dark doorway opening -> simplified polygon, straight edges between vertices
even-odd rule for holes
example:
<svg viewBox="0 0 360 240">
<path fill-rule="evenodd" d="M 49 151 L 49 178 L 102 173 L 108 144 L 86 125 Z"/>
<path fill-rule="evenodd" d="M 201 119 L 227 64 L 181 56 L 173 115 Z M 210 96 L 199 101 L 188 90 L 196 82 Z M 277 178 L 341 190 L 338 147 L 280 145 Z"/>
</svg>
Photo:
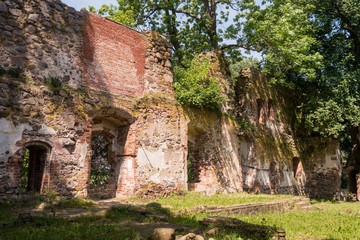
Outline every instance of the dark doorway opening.
<svg viewBox="0 0 360 240">
<path fill-rule="evenodd" d="M 24 192 L 36 192 L 40 193 L 42 189 L 44 172 L 46 160 L 48 155 L 48 150 L 46 147 L 38 145 L 33 145 L 26 147 L 24 158 L 22 162 L 21 175 L 21 190 Z"/>
<path fill-rule="evenodd" d="M 295 157 L 292 159 L 293 173 L 295 179 L 299 176 L 296 176 L 300 174 L 298 173 L 302 170 L 298 168 L 301 166 L 299 166 L 300 164 L 300 159 L 299 157 Z"/>
<path fill-rule="evenodd" d="M 360 172 L 356 169 L 354 169 L 350 171 L 348 175 L 348 184 L 349 192 L 353 193 L 357 193 L 357 174 Z"/>
</svg>

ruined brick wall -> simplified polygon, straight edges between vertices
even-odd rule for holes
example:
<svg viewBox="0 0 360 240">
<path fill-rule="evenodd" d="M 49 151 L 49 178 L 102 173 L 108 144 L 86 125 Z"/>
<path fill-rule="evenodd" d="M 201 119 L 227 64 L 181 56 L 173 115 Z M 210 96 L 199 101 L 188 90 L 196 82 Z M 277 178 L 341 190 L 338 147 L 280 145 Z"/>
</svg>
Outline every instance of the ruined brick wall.
<svg viewBox="0 0 360 240">
<path fill-rule="evenodd" d="M 281 105 L 283 102 L 281 95 L 267 84 L 267 79 L 257 71 L 253 69 L 247 69 L 242 72 L 241 78 L 237 80 L 236 93 L 238 107 L 237 112 L 237 120 L 239 124 L 238 134 L 240 143 L 241 164 L 243 168 L 244 190 L 254 192 L 304 194 L 303 190 L 304 184 L 302 180 L 304 172 L 300 170 L 297 180 L 293 171 L 293 158 L 299 156 L 299 150 L 295 144 L 296 140 L 290 127 L 287 122 L 286 109 Z"/>
<path fill-rule="evenodd" d="M 320 198 L 333 199 L 334 195 L 339 191 L 341 182 L 342 160 L 339 143 L 336 141 L 318 138 L 308 138 L 303 144 L 301 148 L 304 165 L 304 169 L 306 174 L 306 193 L 313 198 Z"/>
<path fill-rule="evenodd" d="M 187 109 L 187 114 L 189 118 L 188 129 L 188 162 L 187 166 L 189 190 L 204 193 L 208 195 L 219 193 L 229 193 L 242 191 L 242 169 L 238 150 L 239 146 L 236 137 L 236 129 L 233 121 L 225 116 L 221 117 L 215 113 L 209 111 L 196 109 Z"/>
<path fill-rule="evenodd" d="M 185 187 L 186 181 L 184 171 L 186 151 L 186 121 L 181 109 L 175 103 L 172 87 L 171 59 L 171 50 L 168 44 L 160 35 L 153 33 L 142 34 L 104 18 L 84 12 L 78 12 L 58 1 L 20 0 L 18 1 L 0 1 L 0 178 L 0 198 L 6 196 L 13 197 L 21 194 L 21 171 L 27 149 L 34 153 L 43 154 L 41 162 L 42 176 L 28 182 L 41 181 L 40 193 L 52 190 L 66 196 L 80 196 L 111 197 L 123 195 L 132 195 L 144 184 L 154 182 L 165 185 Z M 108 158 L 111 174 L 110 181 L 98 188 L 91 186 L 92 150 L 92 136 L 104 134 L 110 143 Z M 141 103 L 156 98 L 161 97 L 161 101 L 153 111 L 149 112 Z M 153 165 L 153 169 L 144 168 L 144 149 Z M 149 148 L 145 143 L 154 138 L 160 143 Z M 160 153 L 152 155 L 153 150 Z M 155 117 L 156 121 L 147 120 Z"/>
<path fill-rule="evenodd" d="M 87 86 L 93 89 L 103 91 L 114 94 L 121 94 L 131 96 L 140 96 L 144 90 L 145 56 L 148 43 L 146 36 L 138 33 L 132 30 L 101 17 L 94 15 L 87 14 L 85 18 L 84 41 L 83 48 L 85 65 L 86 65 L 84 78 Z"/>
<path fill-rule="evenodd" d="M 225 99 L 223 104 L 219 108 L 222 113 L 208 110 L 192 108 L 187 108 L 186 111 L 189 119 L 188 128 L 188 137 L 187 148 L 188 152 L 187 163 L 187 174 L 189 190 L 200 192 L 207 194 L 214 194 L 220 192 L 229 193 L 243 191 L 242 176 L 242 169 L 240 159 L 239 146 L 236 134 L 236 124 L 233 119 L 226 114 L 232 111 L 233 103 L 229 76 L 226 71 L 226 65 L 221 60 L 222 58 L 216 53 L 209 52 L 209 53 L 200 54 L 198 58 L 206 58 L 209 62 L 211 69 L 210 74 L 218 80 L 220 85 L 221 91 Z"/>
<path fill-rule="evenodd" d="M 253 69 L 248 69 L 242 72 L 242 76 L 238 81 L 236 92 L 238 104 L 238 119 L 239 127 L 238 132 L 240 144 L 241 163 L 243 169 L 244 189 L 251 192 L 255 192 L 304 194 L 316 197 L 332 198 L 340 186 L 341 158 L 339 145 L 329 139 L 322 138 L 316 139 L 301 139 L 294 135 L 290 125 L 291 120 L 292 104 L 286 101 L 286 94 L 279 89 L 272 88 L 267 83 L 267 79 L 257 71 Z"/>
</svg>

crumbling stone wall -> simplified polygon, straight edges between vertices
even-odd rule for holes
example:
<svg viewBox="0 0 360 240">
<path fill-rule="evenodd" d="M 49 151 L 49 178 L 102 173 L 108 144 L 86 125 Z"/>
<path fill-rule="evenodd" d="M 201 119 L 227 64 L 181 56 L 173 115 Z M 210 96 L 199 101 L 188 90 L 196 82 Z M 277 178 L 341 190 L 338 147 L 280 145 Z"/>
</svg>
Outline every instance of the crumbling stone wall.
<svg viewBox="0 0 360 240">
<path fill-rule="evenodd" d="M 237 83 L 236 96 L 238 103 L 237 115 L 239 126 L 238 132 L 240 144 L 241 161 L 243 172 L 243 189 L 252 192 L 285 193 L 305 194 L 314 197 L 332 198 L 340 186 L 341 158 L 339 144 L 328 139 L 321 138 L 317 139 L 302 139 L 295 135 L 290 124 L 292 116 L 292 104 L 286 101 L 286 93 L 269 86 L 265 77 L 254 69 L 246 69 Z"/>
<path fill-rule="evenodd" d="M 236 134 L 236 122 L 228 114 L 234 106 L 229 76 L 226 70 L 226 63 L 222 62 L 218 54 L 209 52 L 198 56 L 200 58 L 207 58 L 211 67 L 210 74 L 217 78 L 221 87 L 222 94 L 225 98 L 224 103 L 219 108 L 219 112 L 216 112 L 203 109 L 187 108 L 186 113 L 189 118 L 188 129 L 188 141 L 187 148 L 188 152 L 187 163 L 188 182 L 189 190 L 200 192 L 207 194 L 214 194 L 218 192 L 224 192 L 229 193 L 242 191 L 242 173 L 240 154 L 238 150 L 239 146 Z"/>
<path fill-rule="evenodd" d="M 15 69 L 19 68 L 25 75 L 34 79 L 43 79 L 47 77 L 57 77 L 65 83 L 74 88 L 78 88 L 82 83 L 82 72 L 80 68 L 82 61 L 81 47 L 83 40 L 82 34 L 83 28 L 83 12 L 77 12 L 72 8 L 65 5 L 58 1 L 16 1 L 1 1 L 0 20 L 0 34 L 1 38 L 0 51 L 0 62 L 2 67 L 6 69 Z"/>
<path fill-rule="evenodd" d="M 301 181 L 296 181 L 293 171 L 292 162 L 293 158 L 299 156 L 299 152 L 295 143 L 296 141 L 291 129 L 287 122 L 286 109 L 282 108 L 281 104 L 282 100 L 279 92 L 273 90 L 267 83 L 267 79 L 254 69 L 247 69 L 242 72 L 236 87 L 236 97 L 238 105 L 237 113 L 237 120 L 239 124 L 238 134 L 240 143 L 240 151 L 242 163 L 244 184 L 244 189 L 251 192 L 283 193 L 301 193 L 302 186 Z M 303 177 L 304 173 L 300 170 L 299 177 Z"/>
<path fill-rule="evenodd" d="M 137 190 L 148 183 L 154 182 L 168 186 L 186 187 L 186 178 L 184 170 L 186 155 L 186 120 L 180 107 L 176 104 L 172 90 L 171 51 L 168 44 L 160 35 L 153 33 L 143 34 L 127 28 L 112 21 L 86 12 L 78 12 L 58 1 L 21 0 L 17 1 L 0 1 L 0 164 L 0 197 L 20 195 L 21 170 L 26 149 L 42 149 L 46 152 L 40 190 L 41 193 L 51 190 L 66 196 L 95 196 L 100 198 L 134 194 Z M 92 137 L 98 134 L 106 136 L 110 144 L 107 160 L 112 169 L 111 181 L 97 188 L 90 185 L 92 146 Z M 148 106 L 144 102 L 154 102 Z"/>
<path fill-rule="evenodd" d="M 217 114 L 209 111 L 196 109 L 188 109 L 187 113 L 189 117 L 188 130 L 188 162 L 187 166 L 189 190 L 200 192 L 210 195 L 220 192 L 230 193 L 242 191 L 242 172 L 238 149 L 238 143 L 236 140 L 236 130 L 234 122 L 230 119 L 225 117 L 221 117 Z"/>
<path fill-rule="evenodd" d="M 301 148 L 304 165 L 304 169 L 306 174 L 306 191 L 309 196 L 315 198 L 320 198 L 333 199 L 334 195 L 339 191 L 341 183 L 342 159 L 339 144 L 338 142 L 319 138 L 308 138 L 303 144 Z"/>
<path fill-rule="evenodd" d="M 245 190 L 257 192 L 309 194 L 313 196 L 330 196 L 337 188 L 340 157 L 337 144 L 328 141 L 321 152 L 317 148 L 309 155 L 309 146 L 296 139 L 289 124 L 287 104 L 278 92 L 266 85 L 266 79 L 254 71 L 245 71 L 236 92 L 236 102 L 232 98 L 232 88 L 223 64 L 215 54 L 207 53 L 202 57 L 209 57 L 213 73 L 219 79 L 226 102 L 220 107 L 222 114 L 196 109 L 187 108 L 185 113 L 175 100 L 172 87 L 171 48 L 164 38 L 155 33 L 140 33 L 109 20 L 83 11 L 78 12 L 56 0 L 0 0 L 0 198 L 18 196 L 21 192 L 22 171 L 26 148 L 32 152 L 31 168 L 38 167 L 43 176 L 34 178 L 30 176 L 29 184 L 40 194 L 50 190 L 66 196 L 94 197 L 103 198 L 132 195 L 148 185 L 160 184 L 164 187 L 185 188 L 210 194 L 217 192 L 232 192 Z M 111 169 L 109 179 L 99 186 L 90 185 L 94 143 L 96 135 L 106 137 L 109 145 L 103 159 Z"/>
</svg>

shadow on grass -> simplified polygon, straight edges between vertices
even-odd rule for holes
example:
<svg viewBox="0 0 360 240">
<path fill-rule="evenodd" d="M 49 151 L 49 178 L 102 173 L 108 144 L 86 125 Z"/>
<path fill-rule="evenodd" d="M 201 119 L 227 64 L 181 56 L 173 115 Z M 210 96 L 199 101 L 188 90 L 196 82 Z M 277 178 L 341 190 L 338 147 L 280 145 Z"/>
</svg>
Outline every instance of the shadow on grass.
<svg viewBox="0 0 360 240">
<path fill-rule="evenodd" d="M 150 227 L 150 228 L 156 226 L 156 224 L 163 224 L 163 227 L 170 227 L 174 228 L 177 235 L 188 234 L 186 233 L 193 232 L 205 236 L 208 231 L 212 229 L 216 229 L 216 239 L 239 239 L 239 237 L 246 239 L 270 239 L 277 233 L 276 228 L 272 227 L 247 223 L 237 219 L 222 217 L 206 217 L 206 214 L 187 213 L 179 214 L 174 214 L 170 209 L 162 207 L 159 203 L 152 202 L 144 206 L 123 205 L 119 205 L 111 209 L 106 213 L 106 217 L 115 221 L 124 220 L 140 223 L 148 222 Z M 151 234 L 152 230 L 147 232 Z M 202 221 L 198 219 L 203 218 Z M 145 233 L 144 229 L 141 230 Z"/>
<path fill-rule="evenodd" d="M 216 239 L 269 239 L 275 234 L 276 229 L 272 227 L 246 223 L 236 219 L 220 217 L 208 217 L 204 214 L 193 213 L 175 214 L 170 209 L 162 207 L 159 203 L 150 203 L 146 205 L 117 204 L 106 211 L 105 215 L 91 215 L 76 217 L 69 216 L 65 217 L 50 216 L 49 214 L 37 215 L 32 216 L 30 220 L 26 222 L 21 222 L 12 218 L 0 228 L 0 239 L 45 239 L 49 240 L 72 239 L 128 239 L 135 240 L 148 239 L 156 228 L 173 228 L 176 235 L 183 235 L 192 232 L 208 238 L 212 237 Z M 212 229 L 217 231 L 211 235 L 206 233 Z"/>
</svg>

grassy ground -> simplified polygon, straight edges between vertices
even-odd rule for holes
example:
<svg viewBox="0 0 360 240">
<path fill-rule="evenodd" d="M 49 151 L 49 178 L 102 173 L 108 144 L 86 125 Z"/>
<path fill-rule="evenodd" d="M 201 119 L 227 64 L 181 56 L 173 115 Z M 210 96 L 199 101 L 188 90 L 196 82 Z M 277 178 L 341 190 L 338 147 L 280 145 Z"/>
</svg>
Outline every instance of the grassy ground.
<svg viewBox="0 0 360 240">
<path fill-rule="evenodd" d="M 262 214 L 253 216 L 235 216 L 244 221 L 257 224 L 273 225 L 286 230 L 287 239 L 301 239 L 344 240 L 353 240 L 360 239 L 360 202 L 355 202 L 351 203 L 347 202 L 314 202 L 311 210 L 303 211 L 294 211 L 283 213 Z"/>
<path fill-rule="evenodd" d="M 230 195 L 219 195 L 207 197 L 191 193 L 184 197 L 172 197 L 155 201 L 147 201 L 136 199 L 131 200 L 144 205 L 137 205 L 121 204 L 108 209 L 105 214 L 96 216 L 92 215 L 68 218 L 53 217 L 48 208 L 36 214 L 30 223 L 23 223 L 16 220 L 19 212 L 27 212 L 38 207 L 44 199 L 38 197 L 25 199 L 14 204 L 0 204 L 0 240 L 6 240 L 17 239 L 21 240 L 32 239 L 45 239 L 49 240 L 66 239 L 139 239 L 146 239 L 156 227 L 170 227 L 181 229 L 180 233 L 196 232 L 210 238 L 204 233 L 213 227 L 200 224 L 199 220 L 209 215 L 205 213 L 199 214 L 194 211 L 183 211 L 187 209 L 199 206 L 230 205 L 253 202 L 259 202 L 281 200 L 290 196 L 236 194 Z M 269 226 L 286 229 L 287 239 L 304 239 L 325 240 L 360 239 L 360 203 L 347 203 L 315 202 L 311 210 L 296 210 L 286 213 L 279 213 L 244 216 L 231 216 L 251 224 L 260 229 Z M 73 199 L 66 201 L 62 201 L 54 206 L 55 212 L 66 211 L 73 209 L 86 211 L 92 213 L 96 212 L 98 206 L 88 201 Z M 263 238 L 233 229 L 227 229 L 220 227 L 220 231 L 213 237 L 218 240 L 263 239 Z M 182 215 L 173 213 L 180 210 Z"/>
<path fill-rule="evenodd" d="M 252 194 L 242 193 L 237 193 L 224 195 L 218 194 L 219 195 L 208 196 L 202 195 L 192 192 L 187 192 L 186 197 L 180 196 L 173 196 L 166 198 L 159 199 L 155 201 L 163 206 L 168 207 L 175 211 L 187 210 L 201 206 L 227 206 L 239 204 L 252 203 L 267 202 L 277 200 L 289 199 L 294 196 L 284 195 Z M 148 203 L 152 200 L 140 199 L 132 199 L 133 202 Z"/>
</svg>

